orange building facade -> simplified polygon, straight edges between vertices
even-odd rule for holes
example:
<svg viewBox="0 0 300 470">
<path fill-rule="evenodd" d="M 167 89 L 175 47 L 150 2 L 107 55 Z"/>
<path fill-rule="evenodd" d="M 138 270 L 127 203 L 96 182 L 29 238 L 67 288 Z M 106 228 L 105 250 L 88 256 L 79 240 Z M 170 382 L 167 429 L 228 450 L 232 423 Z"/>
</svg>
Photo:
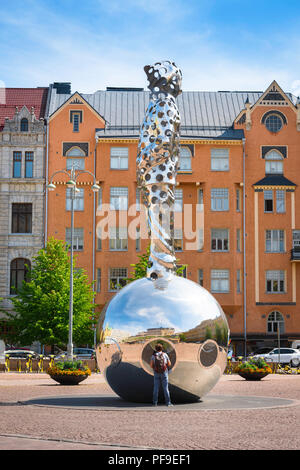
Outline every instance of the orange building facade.
<svg viewBox="0 0 300 470">
<path fill-rule="evenodd" d="M 180 167 L 175 194 L 175 229 L 174 242 L 178 264 L 185 265 L 184 275 L 208 289 L 222 305 L 227 317 L 236 354 L 243 354 L 247 343 L 248 352 L 263 345 L 272 346 L 277 344 L 279 328 L 281 345 L 291 345 L 294 340 L 300 339 L 300 314 L 297 300 L 299 296 L 298 239 L 300 232 L 300 221 L 297 212 L 300 202 L 297 188 L 300 183 L 298 153 L 300 146 L 300 117 L 296 98 L 284 93 L 274 81 L 265 92 L 184 92 L 178 99 L 182 122 Z M 66 184 L 68 176 L 63 173 L 53 173 L 73 167 L 93 173 L 100 188 L 98 194 L 92 193 L 93 176 L 77 171 L 78 190 L 75 203 L 73 245 L 77 259 L 77 267 L 85 269 L 95 288 L 97 312 L 106 304 L 130 276 L 139 255 L 144 254 L 149 243 L 145 215 L 136 178 L 136 160 L 139 130 L 150 95 L 141 89 L 109 89 L 92 94 L 68 93 L 52 88 L 48 124 L 48 181 L 52 180 L 56 185 L 56 190 L 48 194 L 46 204 L 47 236 L 68 241 L 70 237 L 70 196 Z"/>
</svg>

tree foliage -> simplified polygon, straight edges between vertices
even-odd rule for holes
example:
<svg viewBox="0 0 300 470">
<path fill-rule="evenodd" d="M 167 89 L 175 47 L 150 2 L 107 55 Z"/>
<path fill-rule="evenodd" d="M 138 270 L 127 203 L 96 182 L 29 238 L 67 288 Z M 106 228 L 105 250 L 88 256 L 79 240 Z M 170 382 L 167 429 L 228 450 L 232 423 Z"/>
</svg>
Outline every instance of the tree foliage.
<svg viewBox="0 0 300 470">
<path fill-rule="evenodd" d="M 63 241 L 52 239 L 48 241 L 46 248 L 40 250 L 35 258 L 29 274 L 29 282 L 23 282 L 22 287 L 18 289 L 16 297 L 12 299 L 15 314 L 7 313 L 9 320 L 11 340 L 20 344 L 30 344 L 34 341 L 38 341 L 42 344 L 53 345 L 64 347 L 68 341 L 69 322 L 70 276 L 70 262 L 68 252 L 68 248 Z M 91 283 L 89 284 L 87 275 L 81 270 L 76 270 L 76 259 L 75 257 L 73 273 L 73 343 L 78 344 L 93 344 L 92 326 L 93 322 L 93 310 L 95 306 L 93 302 L 94 294 Z"/>
</svg>

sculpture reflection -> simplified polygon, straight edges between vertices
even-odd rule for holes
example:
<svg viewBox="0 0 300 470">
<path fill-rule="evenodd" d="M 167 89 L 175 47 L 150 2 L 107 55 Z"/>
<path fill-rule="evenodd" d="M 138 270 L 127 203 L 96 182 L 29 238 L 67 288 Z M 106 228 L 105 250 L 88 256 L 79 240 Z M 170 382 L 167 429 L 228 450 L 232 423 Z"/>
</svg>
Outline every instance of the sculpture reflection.
<svg viewBox="0 0 300 470">
<path fill-rule="evenodd" d="M 175 261 L 173 241 L 174 193 L 179 153 L 179 134 L 180 118 L 175 99 L 181 91 L 181 73 L 174 63 L 167 61 L 145 67 L 151 92 L 150 102 L 142 125 L 137 160 L 137 179 L 143 191 L 144 199 L 148 215 L 148 224 L 151 243 L 147 277 L 135 281 L 126 286 L 115 295 L 100 315 L 97 331 L 97 359 L 99 370 L 103 372 L 110 387 L 122 398 L 129 401 L 152 403 L 153 372 L 150 366 L 150 360 L 157 342 L 161 342 L 170 358 L 172 366 L 169 376 L 169 389 L 172 403 L 196 401 L 211 390 L 221 376 L 226 366 L 229 332 L 226 317 L 219 304 L 209 292 L 194 282 L 175 275 Z M 162 391 L 158 401 L 163 401 Z"/>
</svg>

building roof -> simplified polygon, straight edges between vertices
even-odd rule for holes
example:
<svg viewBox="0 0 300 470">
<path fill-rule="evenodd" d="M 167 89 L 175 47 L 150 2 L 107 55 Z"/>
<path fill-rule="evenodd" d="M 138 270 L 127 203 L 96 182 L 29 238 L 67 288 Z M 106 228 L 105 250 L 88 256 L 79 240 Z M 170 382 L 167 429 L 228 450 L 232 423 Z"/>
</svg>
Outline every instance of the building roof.
<svg viewBox="0 0 300 470">
<path fill-rule="evenodd" d="M 281 174 L 272 174 L 267 175 L 262 179 L 255 183 L 253 186 L 289 186 L 289 187 L 293 186 L 297 186 L 297 185 L 285 177 Z"/>
<path fill-rule="evenodd" d="M 241 139 L 244 131 L 233 129 L 233 121 L 243 108 L 247 98 L 252 105 L 256 102 L 263 92 L 254 92 L 238 91 L 230 92 L 226 91 L 214 92 L 186 91 L 176 98 L 181 116 L 181 138 L 220 139 Z M 97 91 L 92 94 L 80 94 L 107 122 L 106 129 L 97 129 L 97 135 L 104 138 L 121 137 L 139 137 L 140 129 L 149 101 L 150 92 L 142 90 L 137 91 L 109 89 L 105 91 Z M 70 98 L 71 94 L 57 94 L 55 89 L 52 89 L 49 111 L 50 116 Z"/>
<path fill-rule="evenodd" d="M 37 119 L 44 118 L 45 116 L 47 99 L 48 91 L 48 87 L 38 87 L 36 88 L 4 88 L 0 89 L 0 130 L 2 130 L 6 118 L 12 119 L 14 117 L 17 106 L 21 110 L 23 106 L 26 106 L 29 111 L 34 107 L 34 112 Z"/>
</svg>

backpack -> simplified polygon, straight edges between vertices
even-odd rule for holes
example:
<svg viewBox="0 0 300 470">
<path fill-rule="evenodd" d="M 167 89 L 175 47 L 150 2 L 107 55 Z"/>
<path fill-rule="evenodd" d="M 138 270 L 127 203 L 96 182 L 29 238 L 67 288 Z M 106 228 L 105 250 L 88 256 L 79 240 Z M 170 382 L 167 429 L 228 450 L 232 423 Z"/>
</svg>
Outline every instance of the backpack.
<svg viewBox="0 0 300 470">
<path fill-rule="evenodd" d="M 154 370 L 158 373 L 164 373 L 167 368 L 167 366 L 164 355 L 162 352 L 158 352 L 160 353 L 155 353 L 154 362 Z"/>
</svg>

